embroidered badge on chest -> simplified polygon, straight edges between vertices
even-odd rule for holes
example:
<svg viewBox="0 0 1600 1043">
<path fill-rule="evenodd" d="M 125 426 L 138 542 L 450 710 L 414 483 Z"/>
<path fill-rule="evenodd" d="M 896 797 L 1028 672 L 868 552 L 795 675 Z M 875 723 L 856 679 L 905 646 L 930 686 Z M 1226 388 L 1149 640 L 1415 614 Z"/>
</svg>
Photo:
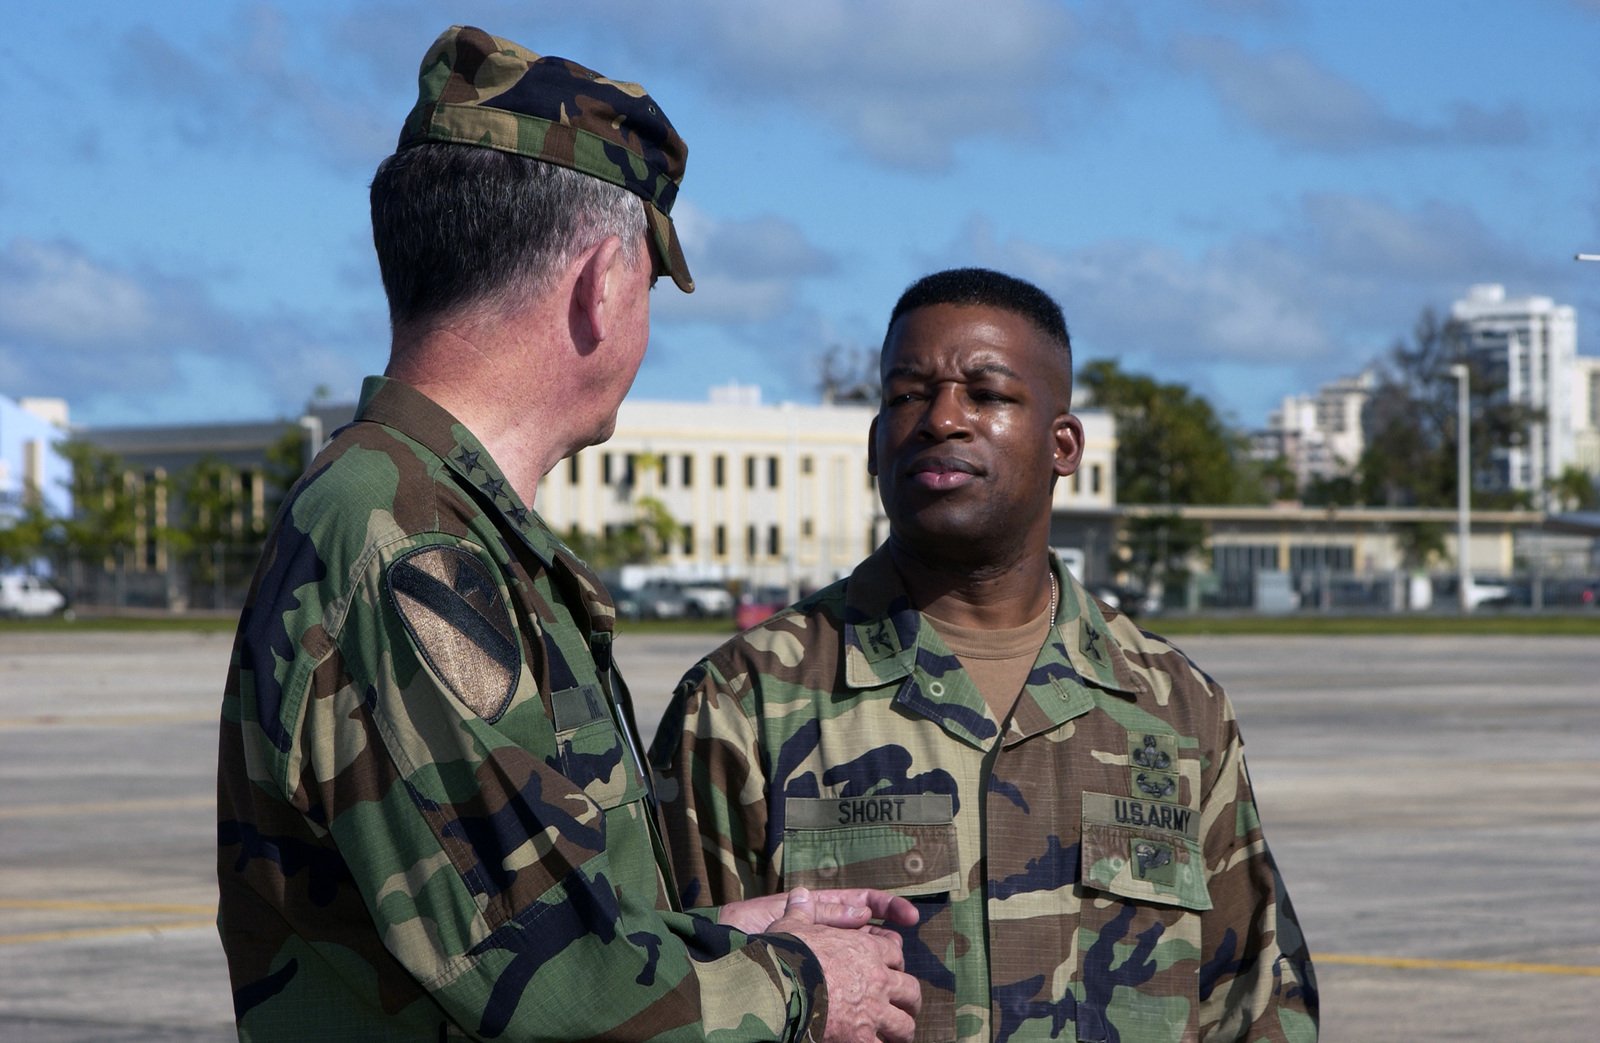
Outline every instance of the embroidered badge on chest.
<svg viewBox="0 0 1600 1043">
<path fill-rule="evenodd" d="M 499 718 L 510 701 L 520 669 L 520 650 L 511 615 L 492 572 L 480 558 L 463 548 L 436 545 L 409 552 L 391 565 L 384 578 L 395 608 L 421 656 L 453 695 L 481 718 L 491 722 Z"/>
<path fill-rule="evenodd" d="M 1180 799 L 1177 769 L 1177 743 L 1174 735 L 1134 732 L 1129 735 L 1130 791 L 1135 797 L 1152 800 L 1175 802 Z"/>
</svg>

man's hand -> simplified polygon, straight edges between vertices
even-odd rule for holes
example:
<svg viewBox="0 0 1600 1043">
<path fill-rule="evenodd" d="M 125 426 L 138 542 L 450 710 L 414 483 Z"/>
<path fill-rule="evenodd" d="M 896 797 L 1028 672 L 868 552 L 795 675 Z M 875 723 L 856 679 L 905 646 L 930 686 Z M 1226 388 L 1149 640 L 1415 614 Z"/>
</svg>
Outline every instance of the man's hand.
<svg viewBox="0 0 1600 1043">
<path fill-rule="evenodd" d="M 857 888 L 853 889 L 817 889 L 809 891 L 813 922 L 818 925 L 848 929 L 866 926 L 874 919 L 903 926 L 914 926 L 920 918 L 916 908 L 903 898 L 873 889 Z M 789 896 L 786 892 L 728 903 L 718 910 L 718 922 L 746 933 L 759 933 L 771 930 L 773 922 L 784 916 Z"/>
<path fill-rule="evenodd" d="M 788 893 L 782 915 L 767 926 L 769 933 L 787 933 L 799 939 L 816 955 L 822 965 L 827 991 L 827 1018 L 823 1038 L 830 1043 L 871 1043 L 878 1040 L 907 1043 L 913 1038 L 921 997 L 918 980 L 905 973 L 900 936 L 877 925 L 847 931 L 823 922 L 842 914 L 858 920 L 863 912 L 873 912 L 907 925 L 917 922 L 917 913 L 909 903 L 875 891 L 824 891 L 817 894 L 834 896 L 824 902 L 802 887 Z"/>
</svg>

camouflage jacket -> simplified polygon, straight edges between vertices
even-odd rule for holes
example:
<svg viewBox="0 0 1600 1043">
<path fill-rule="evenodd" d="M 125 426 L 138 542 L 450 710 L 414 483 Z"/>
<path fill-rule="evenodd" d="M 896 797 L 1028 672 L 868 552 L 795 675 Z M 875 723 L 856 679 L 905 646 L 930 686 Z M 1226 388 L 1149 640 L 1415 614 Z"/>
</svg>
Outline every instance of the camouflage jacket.
<svg viewBox="0 0 1600 1043">
<path fill-rule="evenodd" d="M 224 698 L 219 754 L 219 929 L 229 964 L 241 1039 L 790 1039 L 821 1025 L 826 1013 L 820 966 L 807 948 L 784 934 L 751 938 L 676 908 L 628 698 L 609 664 L 614 610 L 599 581 L 523 506 L 481 444 L 446 412 L 406 385 L 374 377 L 366 384 L 356 422 L 337 433 L 281 510 L 243 613 Z"/>
<path fill-rule="evenodd" d="M 684 902 L 707 904 L 802 885 L 875 886 L 909 897 L 923 919 L 905 938 L 907 968 L 923 982 L 919 1040 L 1312 1040 L 1317 1034 L 1317 999 L 1308 951 L 1260 828 L 1231 706 L 1221 689 L 1176 649 L 1095 602 L 1054 562 L 1062 592 L 1057 617 L 1009 720 L 1002 726 L 933 627 L 911 605 L 893 565 L 881 549 L 844 579 L 725 644 L 685 675 L 652 748 Z"/>
</svg>

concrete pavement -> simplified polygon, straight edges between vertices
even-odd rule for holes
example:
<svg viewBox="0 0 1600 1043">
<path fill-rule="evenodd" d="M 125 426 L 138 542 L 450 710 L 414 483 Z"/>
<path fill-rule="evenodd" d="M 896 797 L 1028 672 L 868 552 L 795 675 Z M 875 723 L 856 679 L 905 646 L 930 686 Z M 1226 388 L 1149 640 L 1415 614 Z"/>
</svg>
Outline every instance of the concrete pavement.
<svg viewBox="0 0 1600 1043">
<path fill-rule="evenodd" d="M 1238 708 L 1267 832 L 1317 957 L 1327 1041 L 1496 1039 L 1591 1040 L 1600 1018 L 1600 917 L 1593 900 L 1593 867 L 1600 865 L 1600 640 L 1577 638 L 1190 638 L 1179 643 L 1227 687 Z M 223 1040 L 233 1038 L 226 973 L 213 925 L 215 710 L 232 638 L 223 634 L 0 631 L 0 1038 L 45 1041 Z M 624 635 L 617 645 L 648 740 L 675 679 L 716 637 Z"/>
</svg>

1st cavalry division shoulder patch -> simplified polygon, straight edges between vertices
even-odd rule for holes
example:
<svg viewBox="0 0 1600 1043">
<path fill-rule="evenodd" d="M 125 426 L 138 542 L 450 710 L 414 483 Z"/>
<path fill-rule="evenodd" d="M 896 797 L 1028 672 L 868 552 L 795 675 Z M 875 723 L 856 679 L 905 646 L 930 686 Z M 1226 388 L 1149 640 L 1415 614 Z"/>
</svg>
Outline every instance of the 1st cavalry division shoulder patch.
<svg viewBox="0 0 1600 1043">
<path fill-rule="evenodd" d="M 481 718 L 492 723 L 504 712 L 513 693 L 520 670 L 520 651 L 509 611 L 492 571 L 478 556 L 455 546 L 428 546 L 408 553 L 391 564 L 384 578 L 395 607 L 421 655 L 454 696 Z"/>
</svg>

